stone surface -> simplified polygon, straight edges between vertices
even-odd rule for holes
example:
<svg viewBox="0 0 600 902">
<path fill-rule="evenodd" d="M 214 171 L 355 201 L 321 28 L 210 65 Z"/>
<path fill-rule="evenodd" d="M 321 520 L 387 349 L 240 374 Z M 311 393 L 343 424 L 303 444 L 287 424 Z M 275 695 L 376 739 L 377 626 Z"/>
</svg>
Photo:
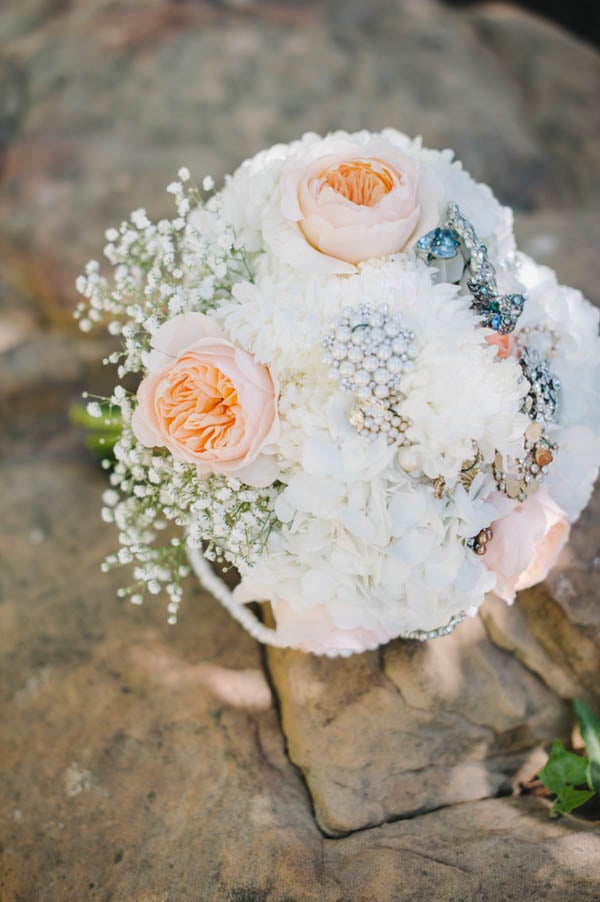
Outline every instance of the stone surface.
<svg viewBox="0 0 600 902">
<path fill-rule="evenodd" d="M 570 710 L 520 662 L 491 643 L 479 618 L 465 621 L 453 634 L 430 643 L 395 642 L 380 651 L 340 661 L 316 658 L 292 651 L 268 650 L 269 665 L 280 700 L 283 727 L 291 760 L 301 769 L 307 783 L 320 827 L 328 835 L 344 834 L 395 818 L 412 816 L 449 805 L 513 791 L 512 778 L 529 754 L 548 736 L 565 737 L 570 731 Z"/>
<path fill-rule="evenodd" d="M 90 387 L 94 394 L 109 394 L 115 384 L 114 372 L 102 365 L 102 360 L 115 344 L 102 336 L 92 339 L 52 332 L 27 334 L 27 328 L 18 341 L 0 354 L 0 457 L 30 456 L 42 448 L 55 451 L 66 446 L 74 447 L 77 439 L 68 429 L 69 406 L 82 402 L 83 386 Z"/>
<path fill-rule="evenodd" d="M 301 886 L 313 880 L 319 859 L 319 836 L 302 786 L 286 756 L 258 648 L 211 599 L 192 592 L 178 629 L 168 628 L 161 603 L 140 610 L 115 598 L 118 575 L 99 576 L 99 562 L 114 544 L 112 530 L 98 526 L 97 506 L 104 479 L 90 463 L 60 455 L 4 465 L 1 476 L 4 515 L 0 529 L 0 595 L 3 725 L 0 786 L 2 794 L 2 899 L 181 899 L 242 898 L 246 888 L 265 893 L 270 885 Z"/>
<path fill-rule="evenodd" d="M 598 59 L 592 50 L 558 29 L 508 7 L 483 7 L 458 13 L 426 0 L 374 0 L 370 2 L 240 3 L 168 2 L 164 0 L 97 1 L 11 0 L 0 10 L 0 72 L 3 88 L 0 104 L 0 245 L 4 280 L 23 295 L 33 296 L 46 319 L 65 325 L 74 300 L 73 282 L 85 258 L 99 255 L 105 228 L 142 204 L 157 216 L 172 208 L 164 188 L 183 162 L 201 177 L 209 171 L 218 179 L 247 155 L 274 141 L 290 140 L 306 130 L 379 128 L 389 124 L 422 137 L 430 146 L 451 146 L 475 176 L 491 183 L 501 199 L 525 210 L 541 206 L 579 210 L 597 191 L 598 123 L 595 100 L 600 82 Z"/>
<path fill-rule="evenodd" d="M 221 2 L 146 0 L 7 0 L 0 10 L 0 481 L 0 899 L 12 902 L 93 899 L 112 902 L 433 900 L 598 900 L 600 830 L 583 819 L 549 820 L 546 800 L 529 796 L 497 797 L 538 772 L 550 741 L 571 731 L 570 700 L 576 694 L 599 706 L 598 498 L 576 529 L 559 568 L 541 588 L 523 594 L 512 609 L 492 601 L 451 637 L 426 645 L 397 642 L 376 653 L 336 662 L 285 652 L 262 652 L 213 600 L 189 585 L 178 627 L 168 627 L 162 600 L 136 609 L 114 596 L 122 575 L 99 573 L 99 562 L 115 545 L 115 533 L 98 518 L 105 477 L 81 451 L 81 437 L 68 426 L 67 410 L 85 388 L 103 394 L 112 378 L 100 365 L 107 341 L 68 334 L 74 278 L 88 255 L 99 256 L 104 229 L 139 204 L 157 216 L 171 207 L 164 188 L 180 165 L 218 177 L 260 146 L 314 129 L 397 126 L 435 146 L 454 146 L 469 169 L 517 207 L 516 228 L 520 246 L 596 300 L 599 270 L 597 215 L 598 132 L 595 101 L 599 80 L 598 56 L 562 32 L 502 4 L 452 11 L 426 0 Z"/>
<path fill-rule="evenodd" d="M 595 210 L 574 209 L 568 207 L 530 212 L 518 212 L 515 219 L 515 232 L 519 248 L 542 264 L 555 269 L 558 279 L 564 284 L 575 286 L 596 305 L 600 305 L 600 257 L 597 252 L 600 241 L 600 221 Z"/>
<path fill-rule="evenodd" d="M 585 828 L 573 835 L 564 821 L 558 828 L 546 819 L 539 803 L 531 799 L 497 799 L 478 803 L 469 803 L 416 818 L 357 833 L 347 839 L 327 842 L 328 862 L 333 849 L 338 874 L 353 887 L 349 899 L 394 902 L 433 900 L 444 902 L 501 902 L 520 902 L 525 899 L 540 902 L 575 902 L 598 899 L 598 834 Z"/>
<path fill-rule="evenodd" d="M 97 524 L 97 503 L 104 479 L 89 462 L 61 452 L 1 465 L 0 490 L 5 507 L 0 530 L 0 629 L 1 693 L 0 822 L 0 896 L 4 901 L 94 899 L 118 902 L 173 902 L 186 900 L 316 900 L 322 900 L 519 899 L 524 880 L 533 900 L 595 900 L 594 873 L 600 873 L 600 831 L 574 818 L 552 823 L 544 801 L 526 797 L 473 802 L 356 833 L 341 840 L 326 839 L 318 829 L 304 783 L 288 758 L 258 648 L 211 598 L 191 590 L 178 627 L 168 628 L 160 602 L 137 609 L 116 599 L 117 574 L 99 576 L 98 561 L 113 547 L 112 529 Z M 393 744 L 394 711 L 359 711 L 357 696 L 342 667 L 327 673 L 340 720 L 348 710 L 353 718 L 352 746 L 368 754 L 361 734 L 371 733 L 371 752 L 362 762 L 366 770 L 386 756 L 392 793 L 407 749 Z M 410 703 L 418 707 L 423 677 L 407 663 L 400 645 L 388 650 L 390 677 L 379 670 L 379 683 L 402 679 Z M 371 655 L 358 658 L 371 693 L 377 663 Z M 428 735 L 442 755 L 448 724 L 443 722 Z M 357 753 L 330 745 L 329 754 L 339 758 Z"/>
</svg>

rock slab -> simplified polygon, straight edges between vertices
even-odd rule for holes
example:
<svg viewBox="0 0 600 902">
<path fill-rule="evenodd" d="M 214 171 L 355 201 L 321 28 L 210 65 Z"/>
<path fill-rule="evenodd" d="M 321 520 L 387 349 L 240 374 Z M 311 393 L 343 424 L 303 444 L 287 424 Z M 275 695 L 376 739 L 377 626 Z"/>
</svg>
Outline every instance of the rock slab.
<svg viewBox="0 0 600 902">
<path fill-rule="evenodd" d="M 190 586 L 178 627 L 168 627 L 161 601 L 138 610 L 115 598 L 121 574 L 101 575 L 98 563 L 115 546 L 115 535 L 97 516 L 105 477 L 80 449 L 80 439 L 67 426 L 67 408 L 84 390 L 104 392 L 111 376 L 98 365 L 107 344 L 69 334 L 74 278 L 88 256 L 98 256 L 105 228 L 141 204 L 155 217 L 171 211 L 164 188 L 181 164 L 217 178 L 267 143 L 292 139 L 307 129 L 399 127 L 435 146 L 453 146 L 470 170 L 516 208 L 520 246 L 592 296 L 600 280 L 597 215 L 599 62 L 595 52 L 553 27 L 503 4 L 454 11 L 426 0 L 216 3 L 157 0 L 7 0 L 0 10 L 0 499 L 0 899 L 4 902 L 83 900 L 122 902 L 297 902 L 513 900 L 596 902 L 600 875 L 600 827 L 582 819 L 550 820 L 545 799 L 504 795 L 545 760 L 542 746 L 571 729 L 570 701 L 576 694 L 599 706 L 598 499 L 581 521 L 558 571 L 511 609 L 492 601 L 452 636 L 424 646 L 399 641 L 374 654 L 337 662 L 259 649 L 212 599 Z"/>
<path fill-rule="evenodd" d="M 5 901 L 84 899 L 118 902 L 186 902 L 191 899 L 277 902 L 444 899 L 520 899 L 523 884 L 532 900 L 596 900 L 595 873 L 600 873 L 600 832 L 595 826 L 569 818 L 557 823 L 548 818 L 548 804 L 536 798 L 502 798 L 472 801 L 332 839 L 319 829 L 304 782 L 288 757 L 259 649 L 210 597 L 192 591 L 177 629 L 168 627 L 159 604 L 140 611 L 115 598 L 116 575 L 100 575 L 97 563 L 114 545 L 110 527 L 97 525 L 96 506 L 104 479 L 90 463 L 63 452 L 3 464 L 0 468 L 0 490 L 7 507 L 0 528 L 0 654 L 1 678 L 0 839 L 0 898 Z M 352 746 L 342 749 L 325 724 L 313 754 L 321 754 L 325 736 L 340 770 L 328 773 L 331 782 L 344 778 L 343 754 L 353 761 L 361 751 L 366 774 L 382 766 L 387 753 L 392 797 L 405 762 L 396 754 L 397 714 L 382 706 L 367 715 L 346 672 L 320 671 L 338 703 L 335 713 L 341 722 L 354 707 Z M 390 648 L 384 672 L 369 655 L 355 659 L 366 681 L 365 696 L 401 678 L 410 703 L 418 707 L 422 687 L 397 643 Z M 447 724 L 442 724 L 429 738 L 441 749 Z M 304 693 L 315 693 L 314 675 L 308 672 Z M 325 708 L 335 711 L 328 692 Z M 363 738 L 371 734 L 371 753 Z"/>
</svg>

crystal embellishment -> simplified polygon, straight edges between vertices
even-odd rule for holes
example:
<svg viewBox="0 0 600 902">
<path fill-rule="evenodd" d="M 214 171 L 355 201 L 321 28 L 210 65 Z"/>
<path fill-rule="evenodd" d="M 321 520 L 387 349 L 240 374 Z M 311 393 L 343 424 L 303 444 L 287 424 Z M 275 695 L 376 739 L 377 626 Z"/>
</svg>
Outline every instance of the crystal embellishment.
<svg viewBox="0 0 600 902">
<path fill-rule="evenodd" d="M 560 381 L 551 371 L 546 360 L 533 348 L 525 346 L 522 350 L 519 362 L 524 376 L 530 384 L 530 389 L 524 399 L 522 409 L 533 421 L 548 423 L 556 421 L 559 401 Z"/>
<path fill-rule="evenodd" d="M 397 408 L 405 396 L 401 390 L 402 378 L 414 366 L 413 361 L 417 354 L 416 336 L 414 332 L 404 327 L 400 315 L 390 310 L 387 304 L 376 307 L 365 303 L 355 307 L 345 307 L 321 340 L 324 351 L 323 360 L 330 367 L 329 378 L 339 382 L 342 390 L 353 394 L 356 400 L 349 414 L 349 421 L 361 435 L 374 439 L 383 433 L 389 444 L 410 445 L 405 433 L 411 422 L 398 413 Z"/>
<path fill-rule="evenodd" d="M 452 616 L 446 625 L 432 630 L 416 630 L 410 633 L 402 634 L 402 638 L 409 640 L 413 640 L 422 642 L 444 636 L 450 635 L 457 626 L 462 623 L 466 616 L 463 611 L 458 614 Z"/>
<path fill-rule="evenodd" d="M 452 202 L 448 205 L 446 226 L 435 229 L 420 238 L 417 244 L 417 254 L 428 263 L 456 258 L 460 254 L 465 262 L 457 282 L 464 276 L 464 268 L 468 270 L 467 286 L 473 297 L 473 307 L 479 315 L 482 324 L 501 334 L 508 334 L 514 331 L 526 300 L 526 294 L 516 293 L 503 295 L 499 293 L 495 268 L 489 259 L 487 248 L 479 239 L 473 225 L 462 214 L 457 204 Z"/>
<path fill-rule="evenodd" d="M 420 238 L 417 244 L 417 249 L 421 256 L 426 255 L 428 262 L 432 262 L 437 259 L 452 259 L 458 256 L 460 249 L 460 242 L 458 237 L 453 230 L 446 228 L 436 228 Z"/>
</svg>

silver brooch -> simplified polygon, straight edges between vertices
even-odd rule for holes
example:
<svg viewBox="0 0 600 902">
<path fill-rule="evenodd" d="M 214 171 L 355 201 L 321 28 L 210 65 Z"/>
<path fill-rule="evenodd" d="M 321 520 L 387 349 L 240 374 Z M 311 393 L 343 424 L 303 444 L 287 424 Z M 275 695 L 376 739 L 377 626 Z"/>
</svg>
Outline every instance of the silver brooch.
<svg viewBox="0 0 600 902">
<path fill-rule="evenodd" d="M 461 260 L 462 264 L 455 280 L 457 283 L 463 278 L 465 268 L 469 271 L 467 286 L 473 297 L 473 307 L 479 315 L 482 324 L 502 334 L 509 334 L 514 330 L 526 300 L 526 295 L 519 293 L 501 295 L 497 286 L 496 271 L 488 256 L 487 247 L 479 240 L 475 228 L 462 214 L 457 204 L 452 202 L 448 205 L 446 226 L 435 229 L 420 238 L 416 246 L 418 256 L 429 264 L 433 264 L 452 259 Z"/>
<path fill-rule="evenodd" d="M 556 421 L 559 401 L 560 381 L 550 370 L 547 360 L 536 350 L 528 345 L 522 349 L 519 361 L 523 375 L 530 385 L 529 390 L 523 401 L 522 412 L 526 413 L 533 421 L 547 423 Z"/>
<path fill-rule="evenodd" d="M 417 354 L 416 336 L 414 332 L 404 327 L 400 315 L 390 310 L 387 304 L 375 307 L 365 303 L 355 307 L 346 307 L 323 336 L 324 361 L 330 368 L 330 378 L 338 382 L 343 390 L 354 394 L 356 400 L 349 414 L 350 421 L 360 434 L 373 439 L 384 433 L 389 444 L 410 445 L 405 433 L 411 422 L 397 412 L 396 407 L 405 396 L 400 388 L 402 378 L 413 366 L 413 361 Z"/>
</svg>

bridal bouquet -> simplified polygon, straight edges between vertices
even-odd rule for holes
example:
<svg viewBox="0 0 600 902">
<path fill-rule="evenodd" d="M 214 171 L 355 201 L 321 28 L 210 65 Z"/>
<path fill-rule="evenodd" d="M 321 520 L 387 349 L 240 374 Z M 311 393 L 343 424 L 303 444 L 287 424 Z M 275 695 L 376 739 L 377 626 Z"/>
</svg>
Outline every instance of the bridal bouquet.
<svg viewBox="0 0 600 902">
<path fill-rule="evenodd" d="M 600 459 L 600 430 L 598 313 L 576 290 L 559 285 L 553 272 L 516 251 L 510 210 L 501 206 L 487 186 L 476 183 L 448 151 L 436 152 L 390 128 L 379 133 L 307 134 L 299 141 L 273 147 L 248 160 L 215 192 L 210 177 L 195 187 L 186 168 L 170 186 L 177 216 L 152 224 L 143 208 L 107 236 L 106 256 L 115 269 L 109 281 L 92 260 L 77 285 L 86 300 L 75 312 L 84 331 L 105 319 L 110 333 L 122 337 L 122 350 L 110 356 L 120 378 L 139 373 L 134 394 L 119 383 L 108 402 L 121 410 L 123 427 L 102 515 L 118 527 L 120 548 L 103 566 L 133 563 L 133 585 L 120 591 L 135 603 L 166 589 L 170 622 L 175 622 L 188 567 L 260 641 L 331 655 L 358 653 L 399 636 L 426 640 L 445 633 L 476 610 L 489 590 L 511 603 L 517 591 L 544 579 L 590 495 Z M 238 570 L 240 582 L 231 592 L 210 563 Z M 262 624 L 248 603 L 270 601 L 274 626 Z M 88 411 L 102 415 L 95 400 Z"/>
</svg>

